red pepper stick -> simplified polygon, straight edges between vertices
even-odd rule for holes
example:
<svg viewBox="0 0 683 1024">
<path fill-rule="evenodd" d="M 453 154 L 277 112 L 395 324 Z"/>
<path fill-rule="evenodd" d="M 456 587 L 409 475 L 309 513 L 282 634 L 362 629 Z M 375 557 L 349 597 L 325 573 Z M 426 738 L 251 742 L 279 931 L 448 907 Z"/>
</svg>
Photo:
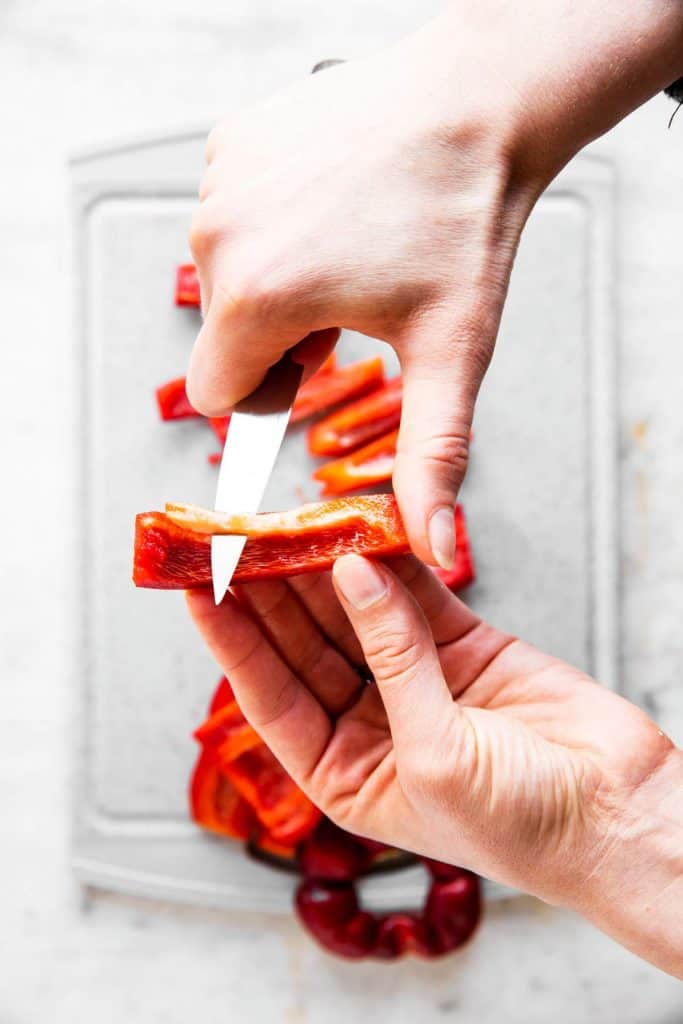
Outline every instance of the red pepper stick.
<svg viewBox="0 0 683 1024">
<path fill-rule="evenodd" d="M 266 745 L 262 744 L 229 761 L 221 761 L 221 770 L 252 808 L 271 838 L 279 843 L 293 844 L 311 834 L 321 818 L 321 813 L 291 778 Z"/>
<path fill-rule="evenodd" d="M 214 763 L 233 791 L 246 801 L 262 827 L 258 829 L 252 828 L 251 838 L 257 838 L 263 848 L 276 845 L 282 853 L 282 847 L 296 843 L 311 832 L 320 819 L 320 813 L 294 782 L 243 716 L 229 683 L 225 677 L 220 682 L 211 704 L 209 717 L 193 734 L 204 748 L 199 761 L 203 768 L 195 785 L 193 811 L 203 798 L 210 805 L 210 796 L 203 791 L 205 775 L 210 780 L 208 786 L 216 786 L 208 767 Z M 204 820 L 216 831 L 216 808 L 213 817 L 210 809 L 203 805 Z"/>
<path fill-rule="evenodd" d="M 184 264 L 178 266 L 176 271 L 175 294 L 175 303 L 179 306 L 194 306 L 199 307 L 201 302 L 199 281 L 195 265 L 193 264 Z"/>
<path fill-rule="evenodd" d="M 156 390 L 156 396 L 160 415 L 162 420 L 166 421 L 192 417 L 199 417 L 200 415 L 190 403 L 186 393 L 185 378 L 181 377 L 172 380 L 163 385 Z"/>
<path fill-rule="evenodd" d="M 210 417 L 209 422 L 220 444 L 224 446 L 230 421 L 230 415 L 216 417 Z M 336 368 L 336 358 L 333 352 L 324 362 L 310 380 L 315 380 L 333 373 Z M 220 463 L 222 452 L 212 453 L 208 456 L 208 460 L 211 465 L 216 465 Z M 296 410 L 296 401 L 294 407 Z"/>
<path fill-rule="evenodd" d="M 341 494 L 379 484 L 391 480 L 395 460 L 398 429 L 343 457 L 325 464 L 313 473 L 313 478 L 323 483 L 322 496 Z"/>
<path fill-rule="evenodd" d="M 249 725 L 234 697 L 210 715 L 194 732 L 194 737 L 206 750 L 213 750 L 221 763 L 226 763 L 236 758 L 246 751 L 258 746 L 263 742 L 257 732 Z"/>
<path fill-rule="evenodd" d="M 322 374 L 318 373 L 312 376 L 299 390 L 292 411 L 290 422 L 295 423 L 340 403 L 367 393 L 382 384 L 384 377 L 383 362 L 379 356 L 370 359 L 350 364 Z"/>
<path fill-rule="evenodd" d="M 251 517 L 229 517 L 233 524 L 232 530 L 250 536 L 233 578 L 235 582 L 286 576 L 329 569 L 337 557 L 350 551 L 380 558 L 402 554 L 410 549 L 394 495 L 374 495 L 342 499 L 305 506 L 296 511 L 282 514 L 267 513 Z M 139 514 L 136 518 L 133 582 L 138 586 L 165 589 L 186 589 L 209 585 L 211 581 L 211 532 L 220 532 L 220 515 L 202 510 L 187 511 L 188 507 L 174 506 L 186 510 L 173 514 L 195 524 L 193 528 L 179 525 L 167 515 L 156 511 Z"/>
<path fill-rule="evenodd" d="M 215 833 L 239 839 L 248 839 L 258 828 L 257 817 L 249 804 L 222 772 L 217 758 L 213 752 L 208 750 L 201 753 L 195 765 L 191 779 L 189 793 L 190 810 L 193 820 L 202 827 Z"/>
<path fill-rule="evenodd" d="M 321 456 L 340 456 L 396 429 L 400 422 L 402 399 L 402 380 L 397 376 L 380 388 L 332 413 L 311 427 L 308 433 L 308 446 L 311 454 Z"/>
</svg>

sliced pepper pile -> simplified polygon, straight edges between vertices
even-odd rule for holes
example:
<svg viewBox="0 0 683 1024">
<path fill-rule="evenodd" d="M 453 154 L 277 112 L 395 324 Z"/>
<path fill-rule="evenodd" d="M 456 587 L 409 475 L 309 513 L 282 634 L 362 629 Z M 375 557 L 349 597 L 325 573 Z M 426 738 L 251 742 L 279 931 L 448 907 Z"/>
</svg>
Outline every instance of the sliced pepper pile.
<svg viewBox="0 0 683 1024">
<path fill-rule="evenodd" d="M 208 718 L 194 733 L 202 748 L 192 778 L 190 788 L 190 803 L 192 816 L 197 823 L 211 831 L 257 842 L 265 841 L 270 848 L 290 850 L 312 832 L 321 817 L 321 813 L 298 787 L 243 716 L 227 679 L 223 677 L 212 700 Z"/>
</svg>

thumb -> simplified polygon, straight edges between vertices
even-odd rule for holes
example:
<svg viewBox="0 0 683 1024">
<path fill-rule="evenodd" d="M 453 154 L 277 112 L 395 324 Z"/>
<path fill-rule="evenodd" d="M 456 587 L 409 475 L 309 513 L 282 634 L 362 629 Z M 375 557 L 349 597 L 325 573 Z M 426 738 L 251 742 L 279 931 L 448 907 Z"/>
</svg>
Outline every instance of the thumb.
<svg viewBox="0 0 683 1024">
<path fill-rule="evenodd" d="M 445 569 L 452 568 L 455 551 L 454 505 L 467 468 L 471 427 L 475 401 L 489 358 L 452 354 L 449 362 L 444 359 L 444 351 L 435 351 L 432 346 L 402 359 L 403 383 L 402 413 L 393 478 L 394 488 L 412 549 L 422 560 Z"/>
<path fill-rule="evenodd" d="M 338 559 L 332 572 L 337 593 L 362 647 L 365 659 L 377 685 L 385 707 L 397 752 L 403 746 L 433 742 L 436 724 L 444 722 L 457 706 L 453 701 L 443 676 L 435 644 L 426 620 L 418 604 L 395 575 L 384 566 L 359 556 L 349 554 Z"/>
</svg>

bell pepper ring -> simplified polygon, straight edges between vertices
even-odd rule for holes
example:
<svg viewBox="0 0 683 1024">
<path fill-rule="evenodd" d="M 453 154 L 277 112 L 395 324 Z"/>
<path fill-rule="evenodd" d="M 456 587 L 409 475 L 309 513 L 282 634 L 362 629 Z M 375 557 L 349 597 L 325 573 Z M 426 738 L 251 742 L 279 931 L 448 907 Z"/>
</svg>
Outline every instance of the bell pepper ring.
<svg viewBox="0 0 683 1024">
<path fill-rule="evenodd" d="M 356 888 L 357 879 L 367 873 L 369 853 L 363 852 L 362 841 L 324 819 L 316 830 L 300 847 L 298 858 L 304 879 L 298 887 L 295 899 L 297 912 L 302 924 L 324 949 L 349 959 L 396 959 L 406 954 L 432 958 L 451 952 L 469 940 L 482 916 L 479 881 L 476 875 L 464 869 L 425 858 L 420 860 L 432 878 L 423 907 L 418 912 L 394 912 L 374 915 L 361 907 Z"/>
</svg>

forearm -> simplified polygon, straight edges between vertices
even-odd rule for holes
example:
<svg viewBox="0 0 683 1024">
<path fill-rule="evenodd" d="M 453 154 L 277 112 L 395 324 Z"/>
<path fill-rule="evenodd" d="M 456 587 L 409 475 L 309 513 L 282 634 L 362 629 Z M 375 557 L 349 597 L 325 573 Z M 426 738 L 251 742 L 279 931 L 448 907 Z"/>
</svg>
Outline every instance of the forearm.
<svg viewBox="0 0 683 1024">
<path fill-rule="evenodd" d="M 675 976 L 683 978 L 683 752 L 673 748 L 660 768 L 624 800 L 624 806 L 617 814 L 614 831 L 592 875 L 575 895 L 570 905 L 633 952 Z"/>
<path fill-rule="evenodd" d="M 506 107 L 516 122 L 513 138 L 518 165 L 548 181 L 582 147 L 611 128 L 633 110 L 683 75 L 683 0 L 636 0 L 625 7 L 619 0 L 538 0 L 523 4 L 512 4 L 503 0 L 487 0 L 473 5 L 467 0 L 454 0 L 446 12 L 413 37 L 414 44 L 431 56 L 433 75 L 450 75 L 453 89 L 459 92 L 457 110 L 461 111 L 463 82 L 479 104 L 483 93 L 491 98 L 491 124 L 496 125 L 495 108 Z M 475 93 L 473 86 L 478 81 L 484 86 Z"/>
</svg>

